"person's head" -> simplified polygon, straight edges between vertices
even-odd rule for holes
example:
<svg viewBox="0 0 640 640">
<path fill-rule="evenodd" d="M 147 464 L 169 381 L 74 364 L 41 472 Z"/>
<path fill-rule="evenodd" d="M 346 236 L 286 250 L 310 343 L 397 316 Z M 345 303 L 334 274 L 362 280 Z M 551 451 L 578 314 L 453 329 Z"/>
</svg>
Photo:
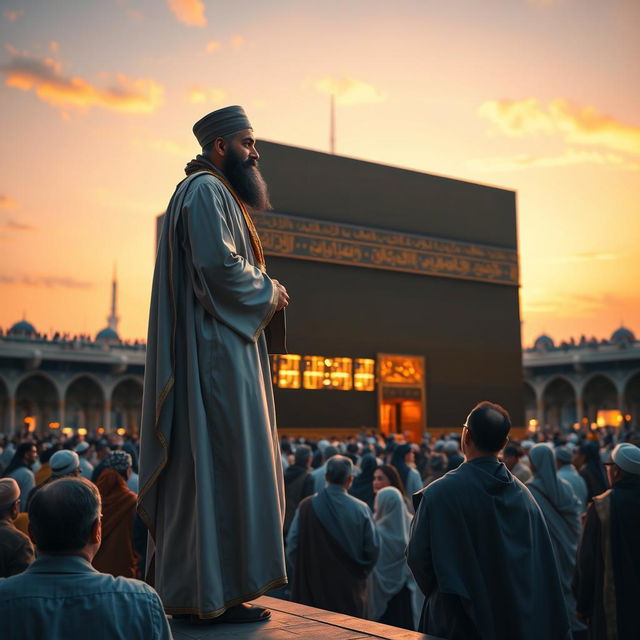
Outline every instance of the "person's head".
<svg viewBox="0 0 640 640">
<path fill-rule="evenodd" d="M 458 452 L 458 444 L 457 440 L 450 439 L 444 443 L 443 449 L 446 455 L 450 456 Z"/>
<path fill-rule="evenodd" d="M 544 474 L 551 473 L 555 473 L 556 466 L 555 461 L 554 451 L 552 447 L 549 443 L 539 443 L 530 448 L 529 453 L 529 462 L 531 471 L 534 476 L 538 475 L 538 473 Z"/>
<path fill-rule="evenodd" d="M 406 509 L 401 491 L 394 487 L 390 486 L 380 489 L 376 495 L 374 505 L 374 519 L 380 526 L 386 518 L 396 518 L 406 523 Z"/>
<path fill-rule="evenodd" d="M 445 470 L 448 463 L 447 455 L 440 453 L 433 453 L 429 458 L 429 467 L 432 473 L 437 473 L 441 472 Z"/>
<path fill-rule="evenodd" d="M 104 440 L 100 440 L 95 447 L 96 456 L 99 461 L 103 460 L 111 453 L 111 449 L 108 442 Z"/>
<path fill-rule="evenodd" d="M 332 445 L 328 445 L 322 450 L 323 456 L 324 461 L 326 462 L 330 459 L 335 456 L 339 453 L 338 449 L 334 446 Z"/>
<path fill-rule="evenodd" d="M 36 445 L 32 442 L 23 442 L 17 446 L 16 450 L 9 464 L 4 472 L 4 476 L 8 475 L 18 468 L 26 466 L 30 469 L 37 459 L 38 455 Z"/>
<path fill-rule="evenodd" d="M 193 131 L 201 146 L 203 155 L 217 168 L 223 173 L 239 196 L 247 205 L 258 210 L 267 210 L 271 208 L 267 186 L 258 168 L 259 155 L 256 146 L 256 142 L 251 125 L 242 106 L 230 106 L 215 111 L 205 116 L 194 125 Z"/>
<path fill-rule="evenodd" d="M 606 463 L 607 474 L 609 483 L 612 487 L 618 482 L 623 479 L 631 477 L 640 477 L 640 448 L 633 444 L 629 443 L 620 443 L 612 450 L 610 461 Z"/>
<path fill-rule="evenodd" d="M 504 447 L 502 454 L 502 459 L 504 463 L 510 471 L 514 468 L 522 456 L 522 451 L 518 445 L 514 444 L 509 444 Z"/>
<path fill-rule="evenodd" d="M 567 465 L 571 465 L 573 456 L 572 451 L 568 447 L 564 446 L 560 446 L 555 449 L 555 453 L 556 465 L 558 469 L 559 469 Z"/>
<path fill-rule="evenodd" d="M 373 476 L 373 489 L 375 493 L 386 487 L 392 486 L 396 488 L 404 495 L 404 488 L 399 474 L 396 468 L 391 465 L 381 465 L 375 469 Z"/>
<path fill-rule="evenodd" d="M 511 425 L 510 417 L 507 411 L 500 405 L 486 401 L 477 404 L 468 416 L 464 426 L 461 443 L 463 452 L 468 460 L 474 457 L 487 456 L 497 456 L 498 452 L 506 445 Z"/>
<path fill-rule="evenodd" d="M 300 445 L 295 449 L 294 460 L 296 466 L 301 466 L 307 468 L 310 466 L 312 456 L 311 448 L 305 445 Z"/>
<path fill-rule="evenodd" d="M 84 478 L 61 478 L 42 487 L 33 497 L 29 505 L 29 534 L 39 553 L 54 555 L 82 555 L 91 562 L 100 545 L 101 537 L 101 500 L 97 487 Z"/>
<path fill-rule="evenodd" d="M 85 441 L 81 441 L 83 442 L 78 443 L 74 449 L 74 450 L 78 455 L 80 457 L 88 457 L 92 445 Z"/>
<path fill-rule="evenodd" d="M 35 463 L 38 458 L 38 454 L 36 445 L 32 442 L 27 442 L 25 443 L 21 443 L 17 449 L 16 453 L 25 464 L 30 467 Z"/>
<path fill-rule="evenodd" d="M 80 475 L 80 463 L 78 454 L 72 451 L 64 449 L 56 452 L 50 459 L 51 478 L 61 478 L 67 476 L 74 476 L 76 477 Z"/>
<path fill-rule="evenodd" d="M 113 451 L 104 459 L 103 465 L 103 469 L 112 469 L 116 471 L 126 480 L 128 480 L 131 474 L 132 468 L 132 459 L 130 454 L 121 450 Z"/>
<path fill-rule="evenodd" d="M 335 455 L 328 460 L 325 475 L 325 479 L 328 484 L 341 486 L 348 489 L 352 482 L 353 464 L 349 458 L 339 455 Z"/>
<path fill-rule="evenodd" d="M 2 478 L 0 481 L 0 520 L 15 520 L 20 512 L 20 488 L 16 481 L 12 478 Z"/>
</svg>

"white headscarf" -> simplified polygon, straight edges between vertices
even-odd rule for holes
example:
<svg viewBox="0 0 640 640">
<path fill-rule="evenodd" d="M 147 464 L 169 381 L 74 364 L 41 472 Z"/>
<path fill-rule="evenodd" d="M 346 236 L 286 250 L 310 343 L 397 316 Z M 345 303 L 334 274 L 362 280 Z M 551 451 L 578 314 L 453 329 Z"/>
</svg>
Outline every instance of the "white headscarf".
<svg viewBox="0 0 640 640">
<path fill-rule="evenodd" d="M 406 562 L 405 552 L 409 539 L 411 516 L 407 511 L 405 502 L 399 490 L 394 487 L 385 487 L 378 492 L 375 499 L 374 521 L 380 538 L 380 552 L 378 560 L 369 578 L 369 619 L 378 620 L 385 612 L 389 601 L 406 585 L 412 591 L 413 599 L 414 619 L 420 612 L 421 604 L 416 602 L 416 584 Z"/>
</svg>

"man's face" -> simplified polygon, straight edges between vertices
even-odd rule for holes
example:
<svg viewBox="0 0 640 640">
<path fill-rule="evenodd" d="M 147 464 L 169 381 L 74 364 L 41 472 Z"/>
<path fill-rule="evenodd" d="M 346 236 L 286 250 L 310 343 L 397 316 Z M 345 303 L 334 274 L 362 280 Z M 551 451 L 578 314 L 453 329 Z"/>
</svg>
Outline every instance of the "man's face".
<svg viewBox="0 0 640 640">
<path fill-rule="evenodd" d="M 251 129 L 246 129 L 234 135 L 232 139 L 227 142 L 222 169 L 232 186 L 242 200 L 251 207 L 257 210 L 267 210 L 271 208 L 267 186 L 258 168 L 259 155 L 256 148 L 256 142 Z"/>
<path fill-rule="evenodd" d="M 25 461 L 28 466 L 32 466 L 36 461 L 38 457 L 37 450 L 35 445 L 34 445 L 25 452 Z"/>
</svg>

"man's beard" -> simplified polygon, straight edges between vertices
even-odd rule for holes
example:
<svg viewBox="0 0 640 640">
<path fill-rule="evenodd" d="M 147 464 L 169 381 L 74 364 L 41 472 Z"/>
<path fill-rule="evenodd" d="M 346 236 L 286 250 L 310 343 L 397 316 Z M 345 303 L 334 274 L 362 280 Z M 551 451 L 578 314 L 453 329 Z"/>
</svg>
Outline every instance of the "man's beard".
<svg viewBox="0 0 640 640">
<path fill-rule="evenodd" d="M 258 168 L 257 161 L 250 158 L 244 161 L 240 158 L 242 157 L 229 147 L 224 161 L 223 172 L 242 201 L 255 210 L 262 211 L 270 210 L 272 208 L 269 197 L 268 188 Z"/>
</svg>

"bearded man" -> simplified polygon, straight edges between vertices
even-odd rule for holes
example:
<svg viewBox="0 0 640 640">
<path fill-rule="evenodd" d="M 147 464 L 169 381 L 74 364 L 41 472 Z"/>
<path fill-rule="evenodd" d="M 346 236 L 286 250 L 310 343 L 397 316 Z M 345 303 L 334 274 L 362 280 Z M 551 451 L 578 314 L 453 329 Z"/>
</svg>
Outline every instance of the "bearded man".
<svg viewBox="0 0 640 640">
<path fill-rule="evenodd" d="M 282 531 L 285 503 L 265 329 L 290 301 L 285 288 L 266 274 L 262 247 L 247 208 L 270 209 L 267 189 L 258 169 L 258 154 L 251 126 L 242 107 L 232 106 L 209 113 L 192 127 L 203 152 L 186 166 L 187 178 L 176 187 L 164 219 L 154 274 L 148 337 L 141 434 L 139 513 L 150 530 L 150 550 L 147 556 L 147 578 L 160 594 L 167 613 L 220 622 L 247 622 L 268 619 L 270 611 L 246 603 L 273 588 L 286 584 Z"/>
</svg>

